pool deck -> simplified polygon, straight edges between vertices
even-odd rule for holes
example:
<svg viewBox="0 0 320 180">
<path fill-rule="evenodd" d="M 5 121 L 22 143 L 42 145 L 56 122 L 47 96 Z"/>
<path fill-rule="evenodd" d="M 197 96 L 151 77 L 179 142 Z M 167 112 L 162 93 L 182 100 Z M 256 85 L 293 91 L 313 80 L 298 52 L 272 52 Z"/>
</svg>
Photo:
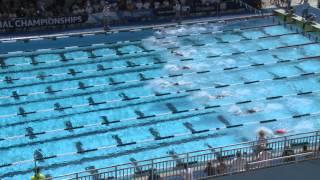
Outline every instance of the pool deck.
<svg viewBox="0 0 320 180">
<path fill-rule="evenodd" d="M 231 176 L 225 176 L 216 178 L 212 178 L 212 179 L 217 180 L 272 180 L 319 180 L 320 174 L 320 160 L 318 159 L 319 160 L 314 160 L 293 164 L 282 166 L 257 170 L 249 172 L 237 174 L 235 174 Z"/>
</svg>

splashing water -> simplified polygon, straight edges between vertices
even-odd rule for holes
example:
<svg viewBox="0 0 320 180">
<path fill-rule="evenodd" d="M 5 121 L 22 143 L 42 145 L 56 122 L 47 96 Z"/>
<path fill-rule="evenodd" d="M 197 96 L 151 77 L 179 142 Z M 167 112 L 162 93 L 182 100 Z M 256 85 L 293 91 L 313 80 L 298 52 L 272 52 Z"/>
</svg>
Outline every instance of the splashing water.
<svg viewBox="0 0 320 180">
<path fill-rule="evenodd" d="M 164 66 L 164 69 L 170 72 L 176 72 L 180 70 L 181 69 L 177 66 L 179 65 L 172 64 L 168 64 Z"/>
<path fill-rule="evenodd" d="M 170 82 L 165 80 L 160 79 L 158 80 L 154 80 L 149 83 L 150 86 L 154 89 L 160 89 L 167 88 L 171 86 L 172 86 Z"/>
<path fill-rule="evenodd" d="M 210 67 L 210 65 L 206 63 L 201 62 L 199 63 L 189 63 L 184 66 L 189 67 L 189 69 L 196 71 L 201 71 L 205 69 L 209 69 Z"/>
<path fill-rule="evenodd" d="M 227 58 L 229 59 L 224 59 L 217 61 L 214 63 L 216 66 L 220 67 L 223 66 L 221 67 L 233 66 L 237 63 L 236 62 L 234 59 Z"/>
<path fill-rule="evenodd" d="M 277 110 L 280 110 L 284 108 L 285 107 L 281 104 L 279 103 L 270 103 L 266 105 L 264 109 L 265 111 L 270 112 Z"/>
<path fill-rule="evenodd" d="M 243 112 L 240 107 L 236 105 L 234 105 L 230 106 L 230 108 L 228 110 L 229 113 L 238 114 L 242 114 Z"/>
</svg>

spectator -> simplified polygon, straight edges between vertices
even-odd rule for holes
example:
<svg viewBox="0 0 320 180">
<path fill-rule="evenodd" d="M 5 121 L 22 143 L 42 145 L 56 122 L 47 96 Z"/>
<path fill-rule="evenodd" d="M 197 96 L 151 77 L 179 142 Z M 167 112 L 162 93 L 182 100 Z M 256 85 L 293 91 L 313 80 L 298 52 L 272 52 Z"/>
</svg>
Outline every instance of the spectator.
<svg viewBox="0 0 320 180">
<path fill-rule="evenodd" d="M 149 10 L 151 5 L 149 1 L 147 0 L 145 0 L 143 6 L 144 9 Z"/>
<path fill-rule="evenodd" d="M 152 172 L 151 170 L 147 180 L 162 180 L 161 176 L 155 171 L 157 170 L 155 170 Z"/>
<path fill-rule="evenodd" d="M 212 162 L 208 162 L 206 167 L 204 171 L 208 176 L 214 176 L 215 175 L 215 171 L 216 171 L 213 165 L 212 166 Z"/>
<path fill-rule="evenodd" d="M 87 1 L 86 4 L 86 10 L 85 8 L 86 13 L 90 14 L 93 13 L 93 9 L 90 2 L 91 1 Z"/>
<path fill-rule="evenodd" d="M 289 145 L 286 145 L 282 154 L 282 157 L 291 156 L 295 154 L 294 152 Z M 295 161 L 295 157 L 287 157 L 289 158 L 285 158 L 284 161 L 284 162 L 288 162 Z"/>
<path fill-rule="evenodd" d="M 234 160 L 232 160 L 231 165 L 231 172 L 245 171 L 247 168 L 247 161 L 241 156 L 241 152 L 238 151 L 236 154 L 236 156 Z"/>
<path fill-rule="evenodd" d="M 160 2 L 158 1 L 154 1 L 154 5 L 153 5 L 155 10 L 159 9 L 160 7 Z"/>
<path fill-rule="evenodd" d="M 193 180 L 194 179 L 193 176 L 193 172 L 191 168 L 189 168 L 187 164 L 184 164 L 184 169 L 182 175 L 184 179 L 185 180 Z"/>
<path fill-rule="evenodd" d="M 164 0 L 161 5 L 161 8 L 164 9 L 171 9 L 170 6 L 170 4 L 168 0 Z"/>
<path fill-rule="evenodd" d="M 111 17 L 111 12 L 109 4 L 107 4 L 104 6 L 103 13 L 103 18 L 104 30 L 106 31 L 110 30 L 109 21 L 110 15 Z"/>
<path fill-rule="evenodd" d="M 222 157 L 218 157 L 219 164 L 217 165 L 216 170 L 216 174 L 219 175 L 225 174 L 227 169 L 227 165 L 224 163 L 224 159 Z"/>
<path fill-rule="evenodd" d="M 260 161 L 264 161 L 264 162 L 259 163 L 258 166 L 261 167 L 267 167 L 271 165 L 271 161 L 265 161 L 265 160 L 271 159 L 272 157 L 272 153 L 265 148 L 265 149 L 258 154 L 258 156 L 257 160 Z"/>
<path fill-rule="evenodd" d="M 313 152 L 309 150 L 307 145 L 304 145 L 302 149 L 302 153 L 310 153 Z M 306 154 L 308 155 L 304 155 L 303 158 L 304 159 L 312 159 L 314 156 L 314 154 Z"/>
<path fill-rule="evenodd" d="M 175 5 L 175 10 L 176 14 L 175 12 L 175 18 L 178 23 L 181 23 L 181 16 L 182 8 L 180 3 L 179 0 L 176 0 Z"/>
<path fill-rule="evenodd" d="M 138 0 L 135 5 L 137 10 L 141 10 L 143 8 L 143 4 L 141 0 Z"/>
<path fill-rule="evenodd" d="M 305 0 L 303 4 L 302 17 L 305 18 L 309 15 L 309 11 L 310 5 L 308 2 L 308 0 Z"/>
</svg>

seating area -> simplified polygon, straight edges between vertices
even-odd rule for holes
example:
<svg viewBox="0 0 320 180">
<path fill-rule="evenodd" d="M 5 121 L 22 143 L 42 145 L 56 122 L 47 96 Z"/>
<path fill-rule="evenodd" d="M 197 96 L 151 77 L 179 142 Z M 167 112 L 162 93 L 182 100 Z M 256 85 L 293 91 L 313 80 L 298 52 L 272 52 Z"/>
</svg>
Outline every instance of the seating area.
<svg viewBox="0 0 320 180">
<path fill-rule="evenodd" d="M 48 1 L 44 0 L 0 0 L 0 19 L 30 18 L 39 17 L 53 17 L 77 15 L 101 13 L 105 6 L 109 6 L 112 16 L 122 19 L 130 20 L 130 18 L 140 17 L 158 16 L 174 15 L 177 9 L 177 4 L 181 7 L 181 11 L 185 14 L 201 12 L 205 12 L 209 13 L 218 11 L 219 10 L 227 10 L 237 9 L 240 7 L 232 0 L 223 1 L 217 0 L 194 0 L 190 1 L 182 0 L 116 0 L 118 1 L 110 0 L 63 0 L 59 1 L 51 0 Z"/>
</svg>

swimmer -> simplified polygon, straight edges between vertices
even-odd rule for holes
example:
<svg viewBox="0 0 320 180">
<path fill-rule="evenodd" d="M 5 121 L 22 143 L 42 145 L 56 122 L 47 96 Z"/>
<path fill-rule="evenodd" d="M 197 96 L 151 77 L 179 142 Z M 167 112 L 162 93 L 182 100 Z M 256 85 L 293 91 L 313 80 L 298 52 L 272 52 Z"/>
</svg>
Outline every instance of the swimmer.
<svg viewBox="0 0 320 180">
<path fill-rule="evenodd" d="M 179 56 L 185 56 L 183 54 L 175 50 L 172 50 L 171 53 L 176 55 Z"/>
<path fill-rule="evenodd" d="M 248 109 L 246 112 L 249 114 L 250 114 L 258 112 L 254 109 Z"/>
<path fill-rule="evenodd" d="M 260 112 L 263 110 L 255 107 L 247 110 L 246 109 L 246 114 L 251 114 L 255 113 Z"/>
<path fill-rule="evenodd" d="M 171 64 L 167 64 L 166 66 L 165 64 L 165 69 L 170 70 L 168 71 L 175 72 L 180 70 L 180 69 L 177 65 Z"/>
<path fill-rule="evenodd" d="M 221 94 L 214 97 L 217 99 L 221 99 L 227 96 L 225 95 Z"/>
<path fill-rule="evenodd" d="M 181 69 L 186 70 L 190 70 L 191 68 L 191 66 L 185 65 L 181 67 L 183 68 Z"/>
<path fill-rule="evenodd" d="M 172 85 L 174 86 L 178 86 L 189 85 L 192 83 L 183 81 L 179 81 L 177 82 L 173 82 Z"/>
</svg>

